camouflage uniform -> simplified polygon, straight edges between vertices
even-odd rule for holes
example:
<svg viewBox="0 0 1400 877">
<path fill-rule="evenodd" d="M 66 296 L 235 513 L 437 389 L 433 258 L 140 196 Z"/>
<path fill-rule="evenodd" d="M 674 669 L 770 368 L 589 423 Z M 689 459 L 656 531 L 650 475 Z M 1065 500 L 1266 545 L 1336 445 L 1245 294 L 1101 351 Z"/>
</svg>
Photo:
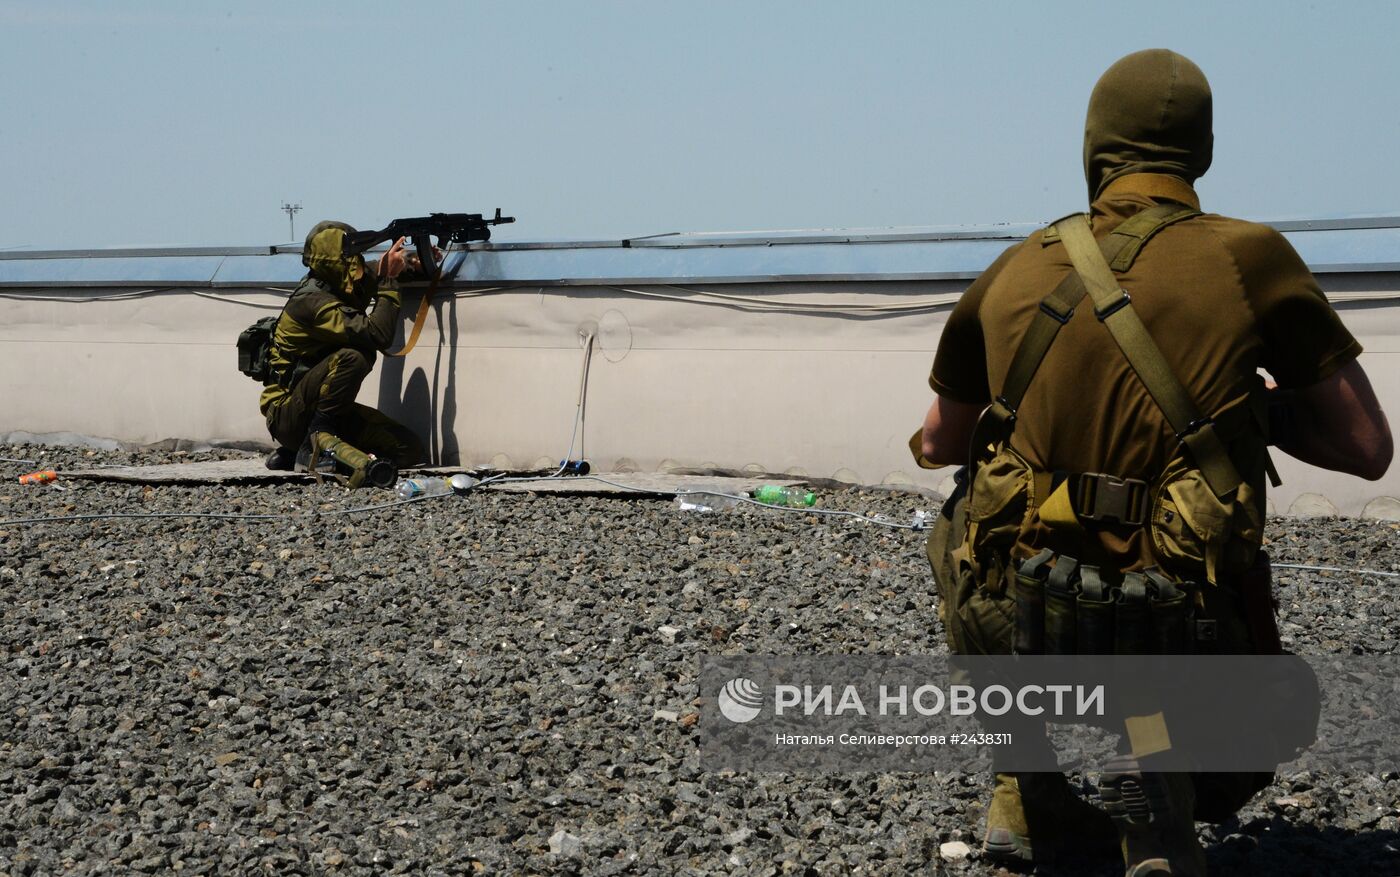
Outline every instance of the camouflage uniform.
<svg viewBox="0 0 1400 877">
<path fill-rule="evenodd" d="M 341 247 L 349 227 L 339 223 L 320 223 L 308 236 L 303 258 L 310 272 L 290 297 L 275 329 L 270 360 L 275 381 L 266 384 L 259 400 L 271 436 L 285 449 L 301 448 L 298 464 L 309 465 L 312 452 L 327 451 L 353 472 L 363 466 L 366 453 L 403 467 L 424 461 L 424 445 L 411 430 L 379 412 L 354 401 L 372 368 L 378 351 L 386 350 L 394 340 L 401 301 L 396 280 L 377 278 L 362 256 L 343 256 Z"/>
</svg>

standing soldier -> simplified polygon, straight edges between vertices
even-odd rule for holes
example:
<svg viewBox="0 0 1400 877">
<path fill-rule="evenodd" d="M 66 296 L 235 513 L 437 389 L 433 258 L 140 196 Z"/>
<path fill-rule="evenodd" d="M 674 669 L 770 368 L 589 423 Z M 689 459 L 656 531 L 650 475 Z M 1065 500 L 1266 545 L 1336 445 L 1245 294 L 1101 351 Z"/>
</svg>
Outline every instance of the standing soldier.
<svg viewBox="0 0 1400 877">
<path fill-rule="evenodd" d="M 374 409 L 354 402 L 379 353 L 393 344 L 401 301 L 397 280 L 408 265 L 401 238 L 371 268 L 360 253 L 345 253 L 344 240 L 355 229 L 344 223 L 328 221 L 317 224 L 307 236 L 302 259 L 310 271 L 290 297 L 276 325 L 270 356 L 271 376 L 259 400 L 270 434 L 281 446 L 268 460 L 269 468 L 287 468 L 335 475 L 352 488 L 367 485 L 388 487 L 394 484 L 397 468 L 421 463 L 424 457 L 423 444 L 412 431 Z"/>
<path fill-rule="evenodd" d="M 1180 609 L 1209 624 L 1184 625 L 1179 651 L 1245 653 L 1266 651 L 1259 613 L 1272 625 L 1272 609 L 1244 584 L 1268 573 L 1262 543 L 1269 444 L 1307 463 L 1375 480 L 1386 471 L 1393 451 L 1388 425 L 1357 357 L 1361 351 L 1290 244 L 1270 227 L 1202 212 L 1192 184 L 1210 167 L 1213 141 L 1211 91 L 1194 63 L 1168 50 L 1147 50 L 1123 57 L 1102 76 L 1090 97 L 1083 150 L 1091 212 L 1061 220 L 1005 251 L 960 299 L 942 332 L 930 380 L 936 395 L 921 432 L 921 466 L 970 463 L 966 506 L 936 527 L 929 546 L 951 651 L 1000 655 L 1049 647 L 1018 628 L 1017 595 L 1043 581 L 1047 568 L 1078 590 Z M 1135 771 L 1131 763 L 1104 775 L 1100 790 L 1131 876 L 1205 873 L 1194 818 L 1222 819 L 1268 782 L 1268 775 L 1186 775 Z M 1104 837 L 1105 821 L 1074 797 L 1059 774 L 997 774 L 985 848 L 992 857 L 1038 859 L 1058 847 L 1083 850 Z M 1129 792 L 1144 791 L 1151 819 L 1121 805 Z"/>
</svg>

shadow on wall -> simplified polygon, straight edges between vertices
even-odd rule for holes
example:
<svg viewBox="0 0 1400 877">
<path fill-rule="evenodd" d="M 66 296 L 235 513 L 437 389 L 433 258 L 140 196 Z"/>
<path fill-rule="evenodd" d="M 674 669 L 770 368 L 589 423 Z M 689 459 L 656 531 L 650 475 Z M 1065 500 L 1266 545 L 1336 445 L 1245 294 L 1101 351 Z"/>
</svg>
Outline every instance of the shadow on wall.
<svg viewBox="0 0 1400 877">
<path fill-rule="evenodd" d="M 437 436 L 434 458 L 442 465 L 459 465 L 461 461 L 460 448 L 454 429 L 457 412 L 457 350 L 459 331 L 456 316 L 457 301 L 455 297 L 449 296 L 435 307 L 439 330 L 439 343 L 435 364 L 434 384 L 443 383 L 442 392 L 434 397 L 441 399 L 441 408 L 436 418 Z M 445 373 L 441 372 L 445 349 L 446 353 Z M 444 340 L 444 326 L 447 336 Z"/>
<path fill-rule="evenodd" d="M 376 408 L 410 428 L 423 440 L 431 462 L 437 465 L 456 465 L 460 460 L 460 448 L 453 426 L 457 411 L 456 394 L 456 348 L 459 330 L 456 324 L 456 299 L 449 297 L 436 303 L 433 309 L 437 327 L 437 343 L 430 376 L 424 368 L 418 366 L 409 373 L 406 357 L 380 356 L 380 377 Z M 404 323 L 394 349 L 400 349 L 411 323 Z M 440 411 L 437 400 L 442 400 Z"/>
</svg>

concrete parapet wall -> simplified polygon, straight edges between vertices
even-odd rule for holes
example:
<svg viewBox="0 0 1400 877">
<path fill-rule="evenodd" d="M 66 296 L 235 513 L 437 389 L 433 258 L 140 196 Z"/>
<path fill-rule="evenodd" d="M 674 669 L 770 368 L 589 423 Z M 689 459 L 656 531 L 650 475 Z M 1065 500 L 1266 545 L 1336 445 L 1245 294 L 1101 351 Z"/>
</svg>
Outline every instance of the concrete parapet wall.
<svg viewBox="0 0 1400 877">
<path fill-rule="evenodd" d="M 436 303 L 416 350 L 405 360 L 382 358 L 360 397 L 415 427 L 444 464 L 533 466 L 558 462 L 568 446 L 585 360 L 584 341 L 592 336 L 581 447 L 597 469 L 727 468 L 789 473 L 869 484 L 909 484 L 944 489 L 947 472 L 917 470 L 905 446 L 932 398 L 925 380 L 946 314 L 966 280 L 911 280 L 619 287 L 597 286 L 515 287 L 480 293 L 460 287 Z M 236 371 L 234 339 L 250 322 L 279 308 L 285 294 L 262 288 L 159 292 L 140 296 L 116 287 L 13 291 L 0 302 L 0 434 L 69 432 L 139 443 L 175 437 L 199 440 L 269 441 L 256 407 L 260 387 Z M 1400 412 L 1400 301 L 1389 301 L 1390 274 L 1323 276 L 1347 324 L 1366 347 L 1363 361 L 1389 411 Z M 1304 466 L 1278 455 L 1285 486 L 1270 495 L 1279 513 L 1400 517 L 1400 469 L 1376 484 Z M 417 304 L 410 292 L 405 314 Z"/>
</svg>

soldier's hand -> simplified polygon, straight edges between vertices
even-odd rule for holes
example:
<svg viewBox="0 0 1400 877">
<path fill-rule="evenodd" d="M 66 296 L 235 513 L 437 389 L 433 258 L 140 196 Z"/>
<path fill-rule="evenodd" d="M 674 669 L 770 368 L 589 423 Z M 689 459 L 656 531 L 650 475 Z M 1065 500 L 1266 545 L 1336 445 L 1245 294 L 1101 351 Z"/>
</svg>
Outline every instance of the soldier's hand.
<svg viewBox="0 0 1400 877">
<path fill-rule="evenodd" d="M 381 277 L 390 279 L 397 278 L 405 269 L 407 260 L 404 251 L 404 244 L 405 238 L 400 237 L 378 261 L 376 273 Z"/>
<path fill-rule="evenodd" d="M 405 250 L 406 266 L 403 279 L 415 281 L 432 279 L 435 270 L 441 272 L 442 265 L 443 251 L 435 245 L 432 250 L 435 267 L 424 266 L 416 250 Z"/>
</svg>

